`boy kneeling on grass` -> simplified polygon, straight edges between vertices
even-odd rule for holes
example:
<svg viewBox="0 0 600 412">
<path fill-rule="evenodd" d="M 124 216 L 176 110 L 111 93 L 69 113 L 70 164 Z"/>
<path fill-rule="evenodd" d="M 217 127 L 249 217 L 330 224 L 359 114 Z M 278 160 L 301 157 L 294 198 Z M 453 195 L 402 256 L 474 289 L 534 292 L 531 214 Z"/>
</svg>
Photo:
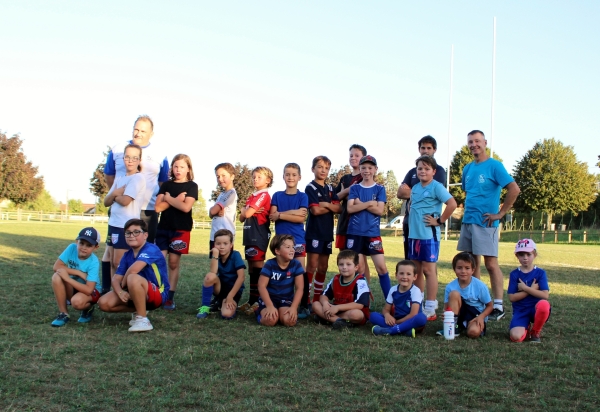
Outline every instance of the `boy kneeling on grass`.
<svg viewBox="0 0 600 412">
<path fill-rule="evenodd" d="M 328 284 L 325 291 L 318 302 L 313 302 L 313 310 L 315 314 L 315 321 L 321 323 L 322 321 L 331 322 L 333 329 L 349 328 L 358 325 L 364 325 L 369 318 L 370 290 L 367 282 L 363 274 L 358 273 L 359 256 L 354 250 L 343 250 L 338 254 L 337 261 L 339 272 Z"/>
<path fill-rule="evenodd" d="M 478 338 L 485 335 L 487 318 L 493 309 L 493 303 L 487 286 L 481 281 L 473 276 L 475 268 L 475 258 L 470 252 L 460 252 L 453 258 L 452 265 L 457 278 L 447 285 L 445 291 L 445 310 L 454 312 L 455 324 L 455 336 L 459 336 L 461 332 L 465 333 L 470 338 Z M 443 330 L 436 332 L 437 335 L 443 336 Z"/>
<path fill-rule="evenodd" d="M 78 322 L 85 323 L 90 322 L 94 308 L 94 304 L 98 301 L 100 294 L 96 287 L 99 282 L 99 259 L 92 253 L 99 248 L 100 234 L 92 227 L 88 227 L 81 230 L 75 242 L 69 245 L 58 258 L 53 267 L 52 286 L 60 313 L 50 324 L 54 327 L 62 327 L 69 321 L 67 305 L 69 299 L 73 308 L 82 311 Z"/>
<path fill-rule="evenodd" d="M 113 290 L 101 297 L 98 303 L 101 310 L 107 312 L 133 312 L 129 332 L 140 332 L 149 331 L 154 328 L 147 317 L 147 311 L 156 309 L 162 306 L 167 298 L 170 287 L 168 279 L 168 272 L 165 258 L 157 246 L 146 241 L 148 236 L 146 223 L 140 219 L 130 219 L 124 225 L 124 233 L 129 249 L 122 258 L 111 283 Z"/>
</svg>

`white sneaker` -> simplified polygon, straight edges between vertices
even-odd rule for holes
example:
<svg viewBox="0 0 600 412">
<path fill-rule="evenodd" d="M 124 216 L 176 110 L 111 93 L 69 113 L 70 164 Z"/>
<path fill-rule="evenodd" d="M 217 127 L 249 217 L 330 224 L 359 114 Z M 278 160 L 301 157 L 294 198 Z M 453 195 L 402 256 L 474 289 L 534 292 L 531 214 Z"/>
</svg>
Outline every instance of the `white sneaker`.
<svg viewBox="0 0 600 412">
<path fill-rule="evenodd" d="M 151 323 L 148 318 L 141 318 L 137 317 L 135 321 L 134 325 L 129 328 L 129 332 L 144 332 L 153 330 L 153 327 Z"/>
<path fill-rule="evenodd" d="M 437 319 L 437 317 L 436 312 L 434 308 L 429 308 L 425 307 L 424 309 L 423 307 L 423 312 L 426 316 L 428 321 L 433 321 Z"/>
<path fill-rule="evenodd" d="M 133 326 L 135 323 L 137 314 L 135 311 L 133 314 L 132 312 L 132 317 L 129 323 L 130 326 Z"/>
</svg>

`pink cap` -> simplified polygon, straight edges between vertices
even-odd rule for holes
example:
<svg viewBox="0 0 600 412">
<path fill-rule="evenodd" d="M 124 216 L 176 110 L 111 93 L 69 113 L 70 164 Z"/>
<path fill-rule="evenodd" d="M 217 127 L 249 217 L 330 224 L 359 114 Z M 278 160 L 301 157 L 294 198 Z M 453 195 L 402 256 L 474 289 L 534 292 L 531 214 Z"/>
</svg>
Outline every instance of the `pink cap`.
<svg viewBox="0 0 600 412">
<path fill-rule="evenodd" d="M 536 250 L 536 246 L 535 242 L 531 239 L 521 239 L 516 244 L 514 253 L 523 252 L 531 252 Z"/>
</svg>

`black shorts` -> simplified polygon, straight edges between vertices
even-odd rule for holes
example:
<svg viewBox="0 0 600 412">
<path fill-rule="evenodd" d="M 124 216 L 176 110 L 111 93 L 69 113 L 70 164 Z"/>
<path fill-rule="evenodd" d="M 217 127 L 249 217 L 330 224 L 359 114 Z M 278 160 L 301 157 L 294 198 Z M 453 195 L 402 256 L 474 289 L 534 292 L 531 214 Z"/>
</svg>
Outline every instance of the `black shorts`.
<svg viewBox="0 0 600 412">
<path fill-rule="evenodd" d="M 472 306 L 468 305 L 461 296 L 461 307 L 458 316 L 458 327 L 466 329 L 469 322 L 480 315 L 482 313 L 478 309 Z M 481 336 L 484 336 L 486 331 L 487 323 L 488 322 L 484 322 L 484 329 L 481 334 Z"/>
<path fill-rule="evenodd" d="M 232 287 L 228 285 L 221 283 L 221 289 L 218 295 L 213 295 L 213 298 L 211 304 L 215 304 L 220 308 L 222 303 L 227 297 L 231 291 Z M 234 297 L 234 301 L 239 305 L 239 302 L 241 299 L 243 291 L 242 290 L 238 290 L 238 291 Z"/>
</svg>

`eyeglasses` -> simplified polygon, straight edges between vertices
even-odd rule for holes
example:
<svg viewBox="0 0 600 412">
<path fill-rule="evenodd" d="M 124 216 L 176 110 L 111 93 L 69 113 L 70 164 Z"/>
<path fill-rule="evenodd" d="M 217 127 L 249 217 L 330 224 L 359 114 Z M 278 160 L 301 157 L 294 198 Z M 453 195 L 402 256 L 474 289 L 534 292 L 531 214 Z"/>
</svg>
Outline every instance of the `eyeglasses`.
<svg viewBox="0 0 600 412">
<path fill-rule="evenodd" d="M 126 238 L 135 237 L 139 236 L 141 234 L 145 232 L 141 230 L 136 230 L 134 231 L 125 231 L 124 234 Z"/>
<path fill-rule="evenodd" d="M 127 161 L 131 161 L 136 162 L 140 160 L 140 157 L 135 156 L 131 157 L 133 156 L 124 156 L 124 160 Z"/>
</svg>

